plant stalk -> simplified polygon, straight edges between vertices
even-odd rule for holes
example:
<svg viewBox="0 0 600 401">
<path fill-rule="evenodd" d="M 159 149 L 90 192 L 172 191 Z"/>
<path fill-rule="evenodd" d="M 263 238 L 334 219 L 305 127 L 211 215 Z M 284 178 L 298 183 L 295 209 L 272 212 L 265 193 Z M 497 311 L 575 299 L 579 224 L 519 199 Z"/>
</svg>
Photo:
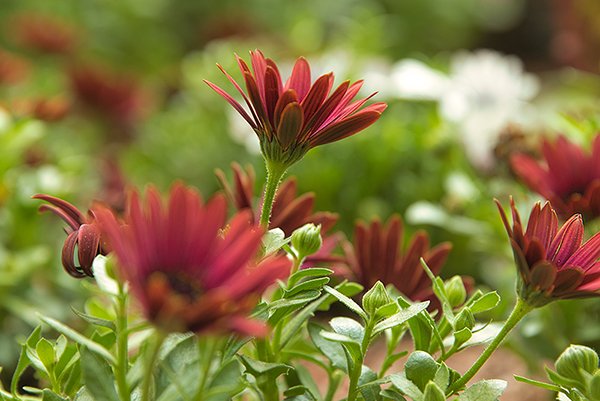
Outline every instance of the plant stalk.
<svg viewBox="0 0 600 401">
<path fill-rule="evenodd" d="M 519 297 L 518 297 L 514 308 L 502 327 L 500 331 L 475 362 L 458 380 L 451 385 L 447 392 L 448 396 L 465 385 L 466 385 L 479 370 L 492 354 L 497 349 L 508 334 L 524 316 L 528 314 L 534 307 L 525 302 Z"/>
<path fill-rule="evenodd" d="M 127 309 L 127 294 L 121 290 L 116 299 L 116 308 L 117 316 L 116 323 L 117 345 L 117 363 L 115 371 L 117 387 L 120 399 L 123 401 L 130 401 L 130 390 L 127 382 L 128 364 L 128 332 Z"/>
<path fill-rule="evenodd" d="M 285 166 L 271 162 L 267 160 L 266 163 L 267 175 L 260 219 L 260 225 L 266 229 L 268 229 L 273 205 L 276 193 L 282 178 L 286 170 Z"/>
<path fill-rule="evenodd" d="M 150 393 L 153 373 L 162 343 L 166 337 L 165 334 L 160 331 L 157 331 L 155 340 L 153 344 L 151 344 L 150 352 L 147 360 L 145 366 L 142 384 L 142 392 L 141 401 L 151 401 L 153 398 L 150 397 Z"/>
</svg>

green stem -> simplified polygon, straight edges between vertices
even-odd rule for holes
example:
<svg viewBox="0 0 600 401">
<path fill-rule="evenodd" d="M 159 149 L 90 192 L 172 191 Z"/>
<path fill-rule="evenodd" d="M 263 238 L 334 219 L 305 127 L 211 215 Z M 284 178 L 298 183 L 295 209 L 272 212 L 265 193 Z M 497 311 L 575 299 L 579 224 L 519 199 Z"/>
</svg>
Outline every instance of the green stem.
<svg viewBox="0 0 600 401">
<path fill-rule="evenodd" d="M 324 401 L 333 401 L 333 398 L 338 388 L 341 381 L 344 376 L 340 371 L 329 372 L 329 384 L 327 392 L 323 400 Z"/>
<path fill-rule="evenodd" d="M 268 229 L 269 226 L 272 208 L 275 198 L 276 193 L 282 178 L 286 170 L 285 166 L 266 161 L 267 176 L 266 181 L 260 220 L 260 225 Z"/>
<path fill-rule="evenodd" d="M 257 380 L 257 384 L 263 396 L 263 401 L 279 401 L 279 390 L 277 384 L 276 379 L 270 379 L 268 375 L 265 375 Z M 264 362 L 275 362 L 276 360 L 271 349 L 268 339 L 256 339 L 256 347 L 258 359 Z"/>
<path fill-rule="evenodd" d="M 534 308 L 519 297 L 518 297 L 514 308 L 502 327 L 500 331 L 475 362 L 467 371 L 464 375 L 451 385 L 447 393 L 448 395 L 463 387 L 479 370 L 492 354 L 499 346 L 511 330 L 516 326 L 518 322 Z"/>
<path fill-rule="evenodd" d="M 350 380 L 347 401 L 356 401 L 359 391 L 358 390 L 358 384 L 362 371 L 362 367 L 367 350 L 370 343 L 372 332 L 376 322 L 371 317 L 366 325 L 364 334 L 363 339 L 361 345 L 361 354 L 359 358 L 355 363 L 351 372 L 350 373 Z"/>
<path fill-rule="evenodd" d="M 166 337 L 161 331 L 157 331 L 156 334 L 155 340 L 150 346 L 150 352 L 148 356 L 148 360 L 146 360 L 142 384 L 142 392 L 141 401 L 151 401 L 150 393 L 153 373 L 154 369 L 159 353 L 161 346 L 164 341 Z"/>
<path fill-rule="evenodd" d="M 205 388 L 212 364 L 215 353 L 219 347 L 218 346 L 219 341 L 215 338 L 210 338 L 210 337 L 206 339 L 206 349 L 202 348 L 203 342 L 200 340 L 198 340 L 198 349 L 200 357 L 203 362 L 202 369 L 199 386 L 196 394 L 192 400 L 199 401 L 203 400 L 205 392 Z"/>
<path fill-rule="evenodd" d="M 117 314 L 116 323 L 117 347 L 117 363 L 115 371 L 116 381 L 120 400 L 125 401 L 130 401 L 130 390 L 127 382 L 128 364 L 128 332 L 127 309 L 127 294 L 121 290 L 116 300 L 116 310 Z"/>
</svg>

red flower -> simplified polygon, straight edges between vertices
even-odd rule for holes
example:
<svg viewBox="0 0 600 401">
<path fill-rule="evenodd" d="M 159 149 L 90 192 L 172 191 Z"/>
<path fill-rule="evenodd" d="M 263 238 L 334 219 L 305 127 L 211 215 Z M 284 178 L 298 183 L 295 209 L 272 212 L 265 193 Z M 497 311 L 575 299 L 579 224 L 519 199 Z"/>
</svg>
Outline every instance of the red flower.
<svg viewBox="0 0 600 401">
<path fill-rule="evenodd" d="M 259 138 L 263 155 L 267 160 L 288 166 L 301 159 L 308 150 L 314 147 L 339 140 L 352 135 L 368 127 L 378 119 L 387 106 L 385 103 L 376 103 L 360 110 L 370 97 L 352 102 L 362 85 L 362 80 L 352 84 L 348 81 L 344 82 L 330 95 L 334 79 L 333 73 L 322 75 L 312 84 L 310 66 L 304 58 L 299 58 L 296 62 L 290 77 L 284 85 L 275 63 L 257 50 L 251 53 L 252 71 L 242 59 L 236 56 L 238 64 L 245 82 L 247 94 L 222 67 L 218 66 L 241 95 L 248 107 L 248 111 L 229 94 L 213 83 L 204 81 L 214 90 L 229 102 L 240 115 L 248 122 Z"/>
<path fill-rule="evenodd" d="M 582 245 L 584 228 L 581 215 L 577 214 L 569 218 L 558 230 L 558 216 L 548 201 L 542 206 L 537 202 L 530 215 L 525 232 L 518 212 L 511 197 L 511 205 L 513 225 L 511 229 L 506 215 L 500 203 L 496 200 L 505 228 L 509 236 L 520 278 L 518 288 L 519 296 L 533 306 L 541 306 L 553 300 L 595 296 L 600 295 L 600 238 L 599 232 Z"/>
<path fill-rule="evenodd" d="M 39 199 L 50 203 L 52 206 L 44 204 L 40 206 L 39 211 L 49 211 L 57 215 L 69 225 L 65 230 L 67 236 L 62 251 L 62 263 L 67 273 L 76 278 L 82 278 L 86 276 L 93 277 L 92 264 L 96 256 L 100 254 L 105 256 L 107 249 L 106 245 L 102 241 L 100 230 L 93 211 L 88 211 L 88 215 L 84 216 L 77 208 L 68 202 L 52 196 L 44 194 L 38 194 L 33 196 L 34 199 Z M 79 267 L 75 261 L 75 247 L 77 247 L 77 256 L 79 263 Z"/>
<path fill-rule="evenodd" d="M 256 335 L 264 334 L 265 324 L 247 318 L 263 291 L 277 279 L 285 276 L 289 271 L 291 262 L 284 256 L 272 256 L 260 261 L 254 260 L 260 250 L 263 229 L 250 224 L 248 212 L 239 213 L 225 226 L 226 202 L 223 196 L 218 195 L 205 204 L 195 190 L 176 183 L 171 190 L 168 203 L 162 203 L 159 194 L 153 187 L 147 191 L 145 206 L 141 202 L 136 192 L 132 194 L 122 226 L 109 209 L 101 208 L 96 211 L 101 227 L 118 259 L 120 271 L 141 303 L 148 319 L 167 331 L 222 332 L 232 331 Z"/>
<path fill-rule="evenodd" d="M 24 14 L 19 16 L 15 19 L 14 30 L 17 39 L 22 45 L 45 53 L 64 54 L 70 53 L 73 49 L 77 41 L 75 29 L 63 21 L 54 18 L 46 15 Z"/>
<path fill-rule="evenodd" d="M 323 233 L 329 230 L 338 220 L 338 214 L 327 212 L 313 212 L 315 197 L 313 191 L 297 196 L 297 184 L 296 179 L 292 177 L 283 181 L 276 194 L 269 228 L 281 228 L 288 237 L 293 231 L 308 223 L 312 223 L 316 225 L 321 225 Z M 227 196 L 238 211 L 248 209 L 252 211 L 252 215 L 258 220 L 258 211 L 254 206 L 255 196 L 254 192 L 255 176 L 254 171 L 250 165 L 244 170 L 238 163 L 232 163 L 233 177 L 233 188 L 229 183 L 223 171 L 217 170 L 216 175 Z"/>
<path fill-rule="evenodd" d="M 130 77 L 92 66 L 79 66 L 68 71 L 72 89 L 79 101 L 89 110 L 97 114 L 116 129 L 118 134 L 131 134 L 135 125 L 142 116 L 145 103 L 144 94 L 135 80 Z"/>
<path fill-rule="evenodd" d="M 354 238 L 354 243 L 346 242 L 344 246 L 347 265 L 354 279 L 368 289 L 372 287 L 378 280 L 387 285 L 392 284 L 403 294 L 414 301 L 434 300 L 433 292 L 431 288 L 431 281 L 420 264 L 420 257 L 424 258 L 433 273 L 437 275 L 442 268 L 451 249 L 451 244 L 446 242 L 429 249 L 429 236 L 423 231 L 416 233 L 407 249 L 403 252 L 401 245 L 403 241 L 403 230 L 402 219 L 397 215 L 393 215 L 384 226 L 377 218 L 368 225 L 361 221 L 355 225 Z"/>
<path fill-rule="evenodd" d="M 587 220 L 600 216 L 600 134 L 594 139 L 591 154 L 586 154 L 584 150 L 569 141 L 563 136 L 559 136 L 554 143 L 544 139 L 542 147 L 545 162 L 539 163 L 529 156 L 520 154 L 514 155 L 511 159 L 512 168 L 520 178 L 532 189 L 550 201 L 558 214 L 563 220 L 576 213 L 581 213 Z"/>
</svg>

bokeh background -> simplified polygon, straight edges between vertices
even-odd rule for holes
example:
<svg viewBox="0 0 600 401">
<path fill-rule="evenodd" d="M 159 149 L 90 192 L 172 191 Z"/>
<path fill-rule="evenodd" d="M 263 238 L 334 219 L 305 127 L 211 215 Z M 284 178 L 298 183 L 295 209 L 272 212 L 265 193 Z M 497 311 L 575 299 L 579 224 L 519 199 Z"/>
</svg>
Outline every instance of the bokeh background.
<svg viewBox="0 0 600 401">
<path fill-rule="evenodd" d="M 59 219 L 36 213 L 40 202 L 30 199 L 34 193 L 46 193 L 66 199 L 85 211 L 96 198 L 122 208 L 125 187 L 153 184 L 164 190 L 176 179 L 197 186 L 206 197 L 219 189 L 213 170 L 218 167 L 229 173 L 231 161 L 253 165 L 257 175 L 257 193 L 264 180 L 264 170 L 254 134 L 202 80 L 206 79 L 230 89 L 216 62 L 238 78 L 234 52 L 243 57 L 257 47 L 278 63 L 286 77 L 296 57 L 306 56 L 315 74 L 335 71 L 336 81 L 365 79 L 366 95 L 378 90 L 376 98 L 390 104 L 380 121 L 361 134 L 332 145 L 316 148 L 288 172 L 297 177 L 300 192 L 316 192 L 316 209 L 337 212 L 341 217 L 336 228 L 351 237 L 354 220 L 401 214 L 409 232 L 427 229 L 433 244 L 449 240 L 454 246 L 442 275 L 466 274 L 474 277 L 478 285 L 499 290 L 504 301 L 492 317 L 501 318 L 512 301 L 515 275 L 508 244 L 492 199 L 496 196 L 506 204 L 511 193 L 526 212 L 537 198 L 517 181 L 507 162 L 514 151 L 538 154 L 540 137 L 561 133 L 587 147 L 599 128 L 600 4 L 595 0 L 424 0 L 248 1 L 144 0 L 2 0 L 0 6 L 0 341 L 0 363 L 4 381 L 11 373 L 19 353 L 17 345 L 37 323 L 36 311 L 79 325 L 70 309 L 84 303 L 90 286 L 63 274 L 59 252 L 64 240 Z M 509 345 L 534 368 L 541 358 L 554 358 L 570 342 L 600 346 L 600 304 L 596 300 L 556 303 L 530 316 Z"/>
</svg>

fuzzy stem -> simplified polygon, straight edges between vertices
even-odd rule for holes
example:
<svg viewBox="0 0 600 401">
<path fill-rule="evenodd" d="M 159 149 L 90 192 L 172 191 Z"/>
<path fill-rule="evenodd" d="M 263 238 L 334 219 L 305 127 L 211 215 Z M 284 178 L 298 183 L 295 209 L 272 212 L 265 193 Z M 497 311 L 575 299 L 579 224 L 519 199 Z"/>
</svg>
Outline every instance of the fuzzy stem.
<svg viewBox="0 0 600 401">
<path fill-rule="evenodd" d="M 275 198 L 276 192 L 283 176 L 287 168 L 283 165 L 274 163 L 267 160 L 266 163 L 267 175 L 260 220 L 260 225 L 267 230 L 269 226 L 272 208 Z"/>
<path fill-rule="evenodd" d="M 475 362 L 458 380 L 451 385 L 446 394 L 451 394 L 468 383 L 468 382 L 479 370 L 492 354 L 499 346 L 508 334 L 526 314 L 535 308 L 530 305 L 519 297 L 518 297 L 514 308 L 502 327 L 500 331 Z"/>
</svg>

